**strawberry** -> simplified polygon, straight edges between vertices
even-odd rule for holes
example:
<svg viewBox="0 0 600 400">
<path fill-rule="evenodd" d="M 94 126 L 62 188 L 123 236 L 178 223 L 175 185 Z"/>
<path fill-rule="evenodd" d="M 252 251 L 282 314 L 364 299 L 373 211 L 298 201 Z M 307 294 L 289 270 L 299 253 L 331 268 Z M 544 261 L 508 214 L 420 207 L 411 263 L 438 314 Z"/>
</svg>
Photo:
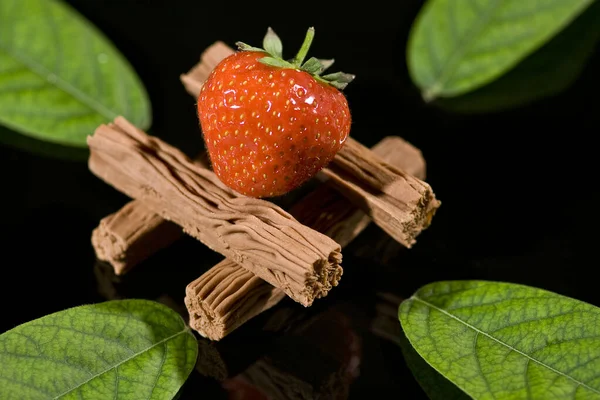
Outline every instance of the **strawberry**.
<svg viewBox="0 0 600 400">
<path fill-rule="evenodd" d="M 282 58 L 282 44 L 278 36 L 269 28 L 263 42 L 264 49 L 257 48 L 238 42 L 238 51 L 218 64 L 204 84 L 198 98 L 197 107 L 202 132 L 214 172 L 224 184 L 242 194 L 257 198 L 280 196 L 300 186 L 328 164 L 342 147 L 350 132 L 351 116 L 347 100 L 341 91 L 355 76 L 339 72 L 321 76 L 334 60 L 320 60 L 313 57 L 304 62 L 314 35 L 314 28 L 309 29 L 300 50 L 294 59 L 287 61 Z"/>
</svg>

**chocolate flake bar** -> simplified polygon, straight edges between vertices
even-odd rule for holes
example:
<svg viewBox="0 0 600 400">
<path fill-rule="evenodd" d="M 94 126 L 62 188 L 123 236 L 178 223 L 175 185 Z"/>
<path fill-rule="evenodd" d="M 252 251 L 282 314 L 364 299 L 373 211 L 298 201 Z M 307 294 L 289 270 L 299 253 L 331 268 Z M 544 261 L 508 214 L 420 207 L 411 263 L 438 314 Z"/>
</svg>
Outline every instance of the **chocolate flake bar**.
<svg viewBox="0 0 600 400">
<path fill-rule="evenodd" d="M 90 170 L 106 182 L 131 197 L 141 200 L 157 214 L 180 225 L 185 231 L 205 244 L 283 291 L 294 300 L 309 307 L 315 299 L 327 295 L 332 286 L 337 285 L 342 273 L 340 245 L 330 238 L 303 225 L 282 209 L 268 201 L 246 197 L 235 192 L 223 185 L 213 172 L 192 162 L 180 151 L 156 138 L 149 136 L 119 116 L 113 124 L 100 126 L 88 140 L 91 153 L 89 163 Z"/>
<path fill-rule="evenodd" d="M 220 340 L 250 319 L 275 305 L 285 297 L 284 293 L 231 261 L 224 260 L 187 286 L 185 301 L 190 317 L 190 326 L 202 335 L 213 340 Z M 322 185 L 296 204 L 289 212 L 301 222 L 328 235 L 344 247 L 363 231 L 371 220 L 365 213 L 353 206 L 348 200 L 326 185 Z M 387 137 L 374 147 L 374 151 L 394 165 L 404 169 L 408 173 L 424 178 L 425 174 L 425 163 L 419 150 L 398 137 Z"/>
</svg>

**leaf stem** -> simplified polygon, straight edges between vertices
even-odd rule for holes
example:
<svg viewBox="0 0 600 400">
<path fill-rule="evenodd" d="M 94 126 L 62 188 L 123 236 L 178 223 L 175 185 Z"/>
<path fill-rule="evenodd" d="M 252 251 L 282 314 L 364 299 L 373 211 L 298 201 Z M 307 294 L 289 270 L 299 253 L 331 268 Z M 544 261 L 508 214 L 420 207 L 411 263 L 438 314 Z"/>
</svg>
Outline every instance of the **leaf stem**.
<svg viewBox="0 0 600 400">
<path fill-rule="evenodd" d="M 430 88 L 423 91 L 422 93 L 422 97 L 426 104 L 427 102 L 428 104 L 432 102 L 437 98 L 439 93 L 442 88 L 438 85 L 436 84 Z"/>
<path fill-rule="evenodd" d="M 297 67 L 301 66 L 305 58 L 312 43 L 315 33 L 314 27 L 310 27 L 307 31 L 304 41 L 293 62 Z"/>
</svg>

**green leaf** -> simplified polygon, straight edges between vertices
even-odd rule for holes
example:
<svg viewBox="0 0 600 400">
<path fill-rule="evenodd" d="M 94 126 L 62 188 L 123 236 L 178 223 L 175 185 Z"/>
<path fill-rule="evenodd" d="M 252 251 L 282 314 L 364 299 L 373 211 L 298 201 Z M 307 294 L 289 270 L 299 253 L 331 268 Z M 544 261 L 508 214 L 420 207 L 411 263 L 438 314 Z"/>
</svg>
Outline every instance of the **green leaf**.
<svg viewBox="0 0 600 400">
<path fill-rule="evenodd" d="M 178 314 L 162 304 L 145 300 L 118 300 L 91 305 L 85 305 L 58 312 L 24 324 L 0 335 L 0 398 L 25 400 L 32 399 L 172 399 L 185 381 L 195 364 L 197 355 L 197 341 Z"/>
<path fill-rule="evenodd" d="M 586 303 L 543 290 L 515 284 L 479 281 L 447 281 L 426 285 L 400 305 L 399 317 L 405 333 L 413 347 L 429 364 L 464 391 L 475 399 L 588 400 L 600 399 L 600 309 Z"/>
<path fill-rule="evenodd" d="M 257 60 L 260 62 L 266 65 L 283 68 L 295 68 L 293 65 L 286 61 L 281 59 L 270 57 L 264 57 Z"/>
<path fill-rule="evenodd" d="M 72 146 L 86 147 L 86 139 L 99 124 L 108 122 L 118 115 L 122 115 L 142 129 L 148 128 L 151 121 L 150 102 L 142 84 L 132 68 L 124 58 L 102 34 L 86 20 L 59 0 L 1 0 L 0 5 L 0 123 L 12 129 L 39 139 Z"/>
<path fill-rule="evenodd" d="M 476 90 L 457 97 L 436 99 L 435 105 L 452 112 L 470 114 L 501 111 L 529 104 L 540 99 L 556 95 L 567 89 L 577 80 L 595 49 L 600 38 L 600 2 L 596 1 L 572 23 L 541 48 L 523 60 L 513 69 L 498 79 Z"/>
<path fill-rule="evenodd" d="M 341 72 L 334 73 L 322 76 L 321 79 L 327 82 L 338 89 L 343 90 L 351 82 L 355 79 L 355 75 L 345 73 Z"/>
<path fill-rule="evenodd" d="M 415 350 L 411 345 L 402 331 L 397 340 L 400 345 L 405 361 L 419 385 L 431 400 L 468 400 L 472 398 L 462 391 L 455 385 L 429 365 Z"/>
<path fill-rule="evenodd" d="M 335 81 L 324 81 L 336 88 L 340 90 L 342 90 L 346 88 L 348 84 L 346 83 L 339 82 Z"/>
<path fill-rule="evenodd" d="M 355 78 L 355 75 L 345 73 L 341 72 L 337 72 L 335 73 L 334 73 L 322 76 L 323 79 L 330 81 L 335 81 L 343 83 L 348 83 L 352 82 Z"/>
<path fill-rule="evenodd" d="M 450 0 L 428 0 L 417 17 L 411 30 L 407 51 L 408 68 L 413 81 L 421 88 L 424 98 L 428 101 L 438 97 L 453 97 L 469 92 L 494 80 L 515 66 L 528 55 L 535 51 L 564 28 L 595 0 L 472 0 L 461 2 Z"/>
<path fill-rule="evenodd" d="M 323 66 L 320 61 L 316 58 L 315 57 L 311 57 L 303 64 L 301 69 L 312 75 L 313 74 L 319 75 L 323 70 Z"/>
<path fill-rule="evenodd" d="M 319 59 L 319 63 L 320 62 L 322 66 L 322 71 L 320 72 L 323 72 L 329 68 L 334 64 L 335 60 L 336 59 Z"/>
<path fill-rule="evenodd" d="M 282 43 L 280 39 L 277 34 L 273 31 L 271 27 L 269 27 L 265 36 L 263 40 L 263 46 L 266 51 L 272 56 L 282 58 Z"/>
</svg>

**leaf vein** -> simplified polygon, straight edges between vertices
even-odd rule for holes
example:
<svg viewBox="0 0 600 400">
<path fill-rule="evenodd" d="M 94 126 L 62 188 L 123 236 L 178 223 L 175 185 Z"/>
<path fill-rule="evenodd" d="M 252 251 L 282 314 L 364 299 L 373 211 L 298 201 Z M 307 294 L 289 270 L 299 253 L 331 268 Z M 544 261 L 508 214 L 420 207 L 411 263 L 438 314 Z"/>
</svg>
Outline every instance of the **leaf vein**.
<svg viewBox="0 0 600 400">
<path fill-rule="evenodd" d="M 113 339 L 96 334 L 83 331 L 70 327 L 63 326 L 50 324 L 43 324 L 37 326 L 51 328 L 56 328 L 59 330 L 70 331 L 81 334 L 83 336 L 87 336 L 97 338 L 102 340 L 106 342 L 112 343 L 126 350 L 131 353 L 135 352 L 130 348 Z M 32 326 L 36 326 L 33 323 Z"/>
<path fill-rule="evenodd" d="M 526 390 L 527 396 L 527 400 L 533 399 L 532 398 L 531 388 L 529 384 L 528 385 L 529 379 L 529 372 L 530 360 L 528 357 L 526 360 L 526 364 L 524 370 L 524 382 Z"/>
<path fill-rule="evenodd" d="M 168 346 L 165 342 L 163 345 L 164 348 L 162 357 L 161 362 L 158 368 L 157 373 L 151 388 L 149 398 L 151 398 L 157 386 L 158 382 L 162 369 L 164 366 L 166 359 L 168 350 Z"/>
<path fill-rule="evenodd" d="M 492 396 L 493 399 L 496 399 L 495 393 L 491 390 L 491 387 L 486 375 L 485 374 L 481 366 L 481 363 L 478 354 L 477 347 L 478 339 L 480 335 L 480 332 L 476 332 L 475 336 L 474 337 L 472 347 L 473 345 L 473 354 L 475 361 L 476 364 L 480 374 L 488 391 Z"/>
<path fill-rule="evenodd" d="M 30 72 L 30 70 L 26 68 L 23 64 L 18 64 L 11 67 L 6 68 L 2 69 L 0 67 L 0 74 L 9 75 L 16 75 L 17 73 L 24 72 Z"/>
<path fill-rule="evenodd" d="M 91 72 L 95 78 L 94 81 L 94 85 L 96 89 L 96 95 L 99 97 L 103 97 L 104 95 L 103 85 L 106 83 L 103 81 L 99 65 L 97 61 L 97 57 L 94 57 L 93 49 L 92 45 L 93 43 L 92 32 L 86 29 L 84 37 L 86 52 L 90 60 L 95 60 L 90 63 L 91 68 Z M 116 86 L 122 86 L 120 84 Z M 117 82 L 122 82 L 118 80 Z"/>
<path fill-rule="evenodd" d="M 35 61 L 28 57 L 15 51 L 10 51 L 8 47 L 0 40 L 0 50 L 4 52 L 29 68 L 29 70 L 46 80 L 51 76 L 53 77 L 53 82 L 54 86 L 70 95 L 106 118 L 114 119 L 118 114 L 91 97 L 65 80 L 61 77 Z"/>
<path fill-rule="evenodd" d="M 119 381 L 123 381 L 136 384 L 139 385 L 146 386 L 150 386 L 150 384 L 146 382 L 132 379 L 129 379 L 123 376 L 121 376 Z M 164 391 L 167 391 L 170 390 L 165 387 L 160 385 L 156 385 L 155 387 Z"/>
<path fill-rule="evenodd" d="M 437 311 L 467 326 L 471 329 L 500 344 L 528 359 L 544 367 L 557 374 L 565 377 L 599 395 L 600 391 L 588 385 L 584 382 L 578 380 L 568 375 L 563 372 L 552 367 L 539 360 L 538 360 L 514 347 L 502 341 L 470 324 L 445 310 L 434 305 L 414 295 L 411 299 L 420 302 L 428 307 Z"/>
<path fill-rule="evenodd" d="M 0 379 L 10 382 L 10 383 L 18 385 L 32 390 L 42 394 L 48 397 L 48 393 L 43 390 L 36 387 L 32 385 L 30 385 L 21 381 L 14 380 L 0 375 Z"/>
<path fill-rule="evenodd" d="M 497 17 L 492 19 L 494 23 L 499 23 L 508 22 L 512 23 L 517 20 L 527 19 L 534 16 L 537 16 L 544 13 L 553 12 L 559 7 L 565 3 L 564 0 L 556 0 L 556 1 L 547 5 L 543 7 L 539 7 L 532 11 L 522 12 L 515 13 L 503 16 L 500 18 Z"/>
<path fill-rule="evenodd" d="M 173 339 L 179 335 L 187 333 L 187 329 L 183 329 L 185 330 L 179 332 L 164 339 L 158 342 L 147 348 L 143 349 L 138 352 L 133 354 L 120 362 L 116 365 L 108 368 L 92 376 L 85 381 L 72 388 L 68 389 L 62 393 L 54 397 L 54 399 L 58 399 L 63 396 L 80 388 L 92 380 L 120 366 L 142 354 L 158 346 L 162 345 L 166 342 Z"/>
<path fill-rule="evenodd" d="M 3 87 L 0 84 L 0 96 L 10 93 L 26 91 L 38 91 L 47 88 L 48 84 L 42 83 L 44 84 L 20 84 L 11 86 L 7 86 Z"/>
<path fill-rule="evenodd" d="M 38 2 L 44 9 L 44 19 L 48 25 L 53 38 L 54 46 L 54 51 L 56 52 L 56 56 L 54 68 L 56 72 L 54 74 L 59 75 L 61 70 L 61 66 L 63 62 L 64 55 L 63 44 L 60 37 L 55 21 L 55 19 L 52 13 L 53 8 L 49 7 L 49 3 L 44 0 L 38 0 Z"/>
<path fill-rule="evenodd" d="M 29 355 L 3 351 L 0 354 L 0 359 L 2 358 L 1 356 L 7 356 L 17 358 L 25 359 L 40 360 L 47 361 L 51 363 L 64 366 L 81 372 L 82 371 L 86 373 L 91 375 L 91 371 L 85 370 L 79 366 L 73 365 L 65 361 L 50 358 L 44 355 Z"/>
<path fill-rule="evenodd" d="M 567 373 L 570 373 L 580 368 L 584 367 L 593 362 L 599 359 L 600 359 L 600 353 L 599 355 L 592 357 L 584 362 L 573 367 L 568 370 Z"/>
<path fill-rule="evenodd" d="M 496 54 L 500 51 L 511 47 L 516 46 L 531 38 L 536 32 L 532 30 L 528 30 L 507 40 L 498 41 L 486 47 L 482 47 L 476 48 L 467 54 L 466 59 L 471 59 L 480 57 L 484 55 Z"/>
<path fill-rule="evenodd" d="M 487 282 L 478 282 L 478 286 L 471 286 L 459 287 L 458 289 L 450 290 L 438 293 L 437 293 L 431 295 L 437 297 L 442 297 L 452 295 L 459 293 L 466 293 L 466 292 L 479 290 L 486 287 L 486 286 L 490 286 L 491 284 Z"/>
<path fill-rule="evenodd" d="M 129 115 L 130 111 L 130 103 L 126 97 L 125 86 L 122 84 L 116 86 L 116 90 L 119 104 L 123 109 L 123 115 Z M 115 63 L 111 63 L 112 69 L 118 77 L 119 82 L 125 82 L 124 75 L 121 66 Z"/>
<path fill-rule="evenodd" d="M 468 2 L 471 7 L 475 12 L 476 14 L 480 14 L 481 13 L 481 9 L 478 4 L 477 4 L 475 0 L 468 0 Z"/>
<path fill-rule="evenodd" d="M 489 333 L 496 333 L 503 330 L 532 322 L 542 321 L 560 317 L 579 313 L 583 314 L 585 313 L 589 313 L 589 311 L 585 310 L 578 311 L 574 310 L 569 310 L 569 311 L 547 316 L 528 319 L 505 325 Z"/>
<path fill-rule="evenodd" d="M 452 3 L 450 2 L 447 6 L 447 10 L 451 35 L 453 42 L 455 43 L 459 41 L 457 28 L 456 15 L 456 11 L 457 7 L 454 7 Z"/>
<path fill-rule="evenodd" d="M 440 90 L 455 71 L 457 65 L 463 55 L 467 53 L 469 49 L 473 44 L 473 38 L 480 36 L 482 31 L 488 28 L 488 24 L 491 20 L 496 9 L 503 0 L 491 0 L 490 4 L 473 26 L 464 33 L 463 38 L 458 44 L 458 49 L 444 64 L 440 69 L 441 72 L 436 82 L 431 86 L 430 91 L 433 89 Z M 437 93 L 431 93 L 434 97 Z"/>
<path fill-rule="evenodd" d="M 500 304 L 508 301 L 510 302 L 520 300 L 518 301 L 533 300 L 540 300 L 553 299 L 553 296 L 525 296 L 523 297 L 515 297 L 508 299 L 505 298 L 488 302 L 482 302 L 476 305 L 479 306 L 490 306 Z M 449 311 L 454 311 L 463 309 L 473 307 L 473 304 L 469 304 L 464 306 L 450 307 L 446 309 Z M 449 294 L 459 293 L 462 291 L 454 291 Z"/>
<path fill-rule="evenodd" d="M 119 380 L 120 382 L 119 375 L 119 367 L 117 367 L 115 373 L 115 387 L 113 400 L 117 400 L 118 399 L 119 387 Z"/>
</svg>

